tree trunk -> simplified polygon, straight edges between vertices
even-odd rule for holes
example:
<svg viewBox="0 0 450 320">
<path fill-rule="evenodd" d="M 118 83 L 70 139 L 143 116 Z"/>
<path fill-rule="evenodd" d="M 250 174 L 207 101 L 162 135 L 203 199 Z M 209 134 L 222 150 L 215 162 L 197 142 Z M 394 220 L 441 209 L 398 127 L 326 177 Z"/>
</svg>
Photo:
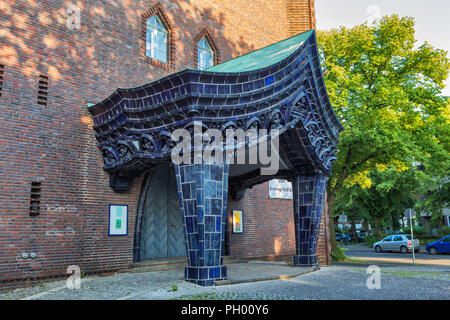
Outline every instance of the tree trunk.
<svg viewBox="0 0 450 320">
<path fill-rule="evenodd" d="M 382 219 L 380 217 L 373 215 L 372 215 L 374 222 L 375 227 L 374 225 L 376 235 L 378 240 L 381 240 L 383 238 L 382 225 Z"/>
<path fill-rule="evenodd" d="M 337 254 L 337 247 L 335 231 L 334 217 L 334 213 L 333 213 L 335 197 L 333 193 L 328 190 L 327 191 L 327 202 L 328 206 L 329 224 L 329 230 L 331 247 L 331 251 L 333 254 Z"/>
<path fill-rule="evenodd" d="M 352 215 L 351 220 L 351 232 L 352 236 L 356 237 L 355 238 L 355 242 L 358 243 L 358 239 L 356 229 L 356 227 L 354 215 Z"/>
</svg>

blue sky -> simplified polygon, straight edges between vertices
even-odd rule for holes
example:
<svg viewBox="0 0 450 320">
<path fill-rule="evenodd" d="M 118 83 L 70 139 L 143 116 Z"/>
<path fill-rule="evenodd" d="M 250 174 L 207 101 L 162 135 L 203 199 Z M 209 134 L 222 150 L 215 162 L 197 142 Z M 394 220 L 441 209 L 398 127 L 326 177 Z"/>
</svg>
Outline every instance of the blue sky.
<svg viewBox="0 0 450 320">
<path fill-rule="evenodd" d="M 415 18 L 416 26 L 416 38 L 420 44 L 427 41 L 432 45 L 441 49 L 448 51 L 450 56 L 450 0 L 315 0 L 317 24 L 317 30 L 326 30 L 338 27 L 342 25 L 349 27 L 363 23 L 369 19 L 379 14 L 381 16 L 390 15 L 395 13 L 401 16 L 410 16 Z M 447 85 L 443 92 L 444 95 L 450 96 L 450 81 L 447 79 Z"/>
</svg>

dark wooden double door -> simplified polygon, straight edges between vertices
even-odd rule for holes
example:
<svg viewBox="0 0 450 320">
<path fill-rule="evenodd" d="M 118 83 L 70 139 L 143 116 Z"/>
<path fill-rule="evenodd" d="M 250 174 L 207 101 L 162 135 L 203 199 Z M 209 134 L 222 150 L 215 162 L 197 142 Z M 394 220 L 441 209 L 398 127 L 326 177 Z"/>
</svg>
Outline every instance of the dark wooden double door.
<svg viewBox="0 0 450 320">
<path fill-rule="evenodd" d="M 166 165 L 159 165 L 149 179 L 144 201 L 142 226 L 140 242 L 140 259 L 144 260 L 158 258 L 166 258 L 186 256 L 186 250 L 184 234 L 176 183 L 176 179 L 173 167 Z"/>
</svg>

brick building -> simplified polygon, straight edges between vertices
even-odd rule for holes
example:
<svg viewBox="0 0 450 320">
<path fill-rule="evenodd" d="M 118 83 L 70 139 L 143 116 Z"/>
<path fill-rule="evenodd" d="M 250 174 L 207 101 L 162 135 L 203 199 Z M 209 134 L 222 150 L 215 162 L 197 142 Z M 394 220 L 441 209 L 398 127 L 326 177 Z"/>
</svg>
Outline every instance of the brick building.
<svg viewBox="0 0 450 320">
<path fill-rule="evenodd" d="M 199 41 L 206 38 L 215 65 L 314 28 L 314 0 L 257 0 L 253 1 L 187 0 L 132 0 L 90 1 L 19 0 L 0 3 L 0 138 L 0 288 L 14 287 L 17 281 L 40 279 L 65 275 L 68 265 L 78 265 L 84 273 L 112 271 L 128 267 L 137 260 L 136 255 L 136 217 L 146 202 L 146 188 L 152 183 L 149 175 L 144 173 L 135 178 L 127 192 L 116 192 L 110 185 L 110 176 L 104 169 L 102 153 L 97 147 L 93 118 L 85 105 L 99 103 L 117 88 L 136 87 L 185 69 L 199 67 Z M 293 200 L 269 198 L 268 181 L 248 189 L 241 200 L 229 200 L 226 232 L 227 254 L 234 258 L 278 259 L 295 255 Z M 167 49 L 165 61 L 152 58 L 146 52 L 147 20 L 156 14 L 166 32 Z M 127 235 L 120 237 L 109 236 L 109 204 L 124 204 L 128 206 Z M 327 264 L 329 260 L 326 208 L 322 217 L 318 246 L 319 263 Z M 230 224 L 231 210 L 243 210 L 244 234 L 232 234 Z"/>
</svg>

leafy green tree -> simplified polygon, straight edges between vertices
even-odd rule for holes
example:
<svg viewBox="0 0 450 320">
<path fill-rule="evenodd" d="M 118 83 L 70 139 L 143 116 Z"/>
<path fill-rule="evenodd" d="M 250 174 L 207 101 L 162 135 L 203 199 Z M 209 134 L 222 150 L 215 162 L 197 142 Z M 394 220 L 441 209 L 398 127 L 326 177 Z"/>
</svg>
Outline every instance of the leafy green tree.
<svg viewBox="0 0 450 320">
<path fill-rule="evenodd" d="M 448 104 L 439 115 L 431 117 L 425 121 L 426 126 L 425 130 L 431 131 L 427 136 L 429 140 L 423 140 L 422 143 L 425 147 L 425 157 L 423 157 L 420 167 L 421 188 L 420 189 L 421 196 L 419 201 L 416 205 L 416 209 L 420 212 L 424 212 L 431 213 L 431 220 L 432 224 L 437 225 L 441 228 L 443 227 L 443 209 L 450 207 L 450 159 L 449 155 L 450 145 L 450 104 Z"/>
<path fill-rule="evenodd" d="M 392 222 L 397 220 L 404 209 L 412 205 L 417 200 L 418 180 L 416 176 L 416 171 L 409 168 L 405 168 L 399 169 L 393 165 L 390 169 L 381 168 L 371 171 L 368 176 L 371 181 L 371 186 L 367 188 L 361 188 L 358 184 L 345 189 L 345 196 L 342 192 L 339 196 L 343 197 L 337 199 L 341 206 L 358 207 L 360 211 L 373 225 L 378 239 L 382 238 L 383 234 L 383 227 L 389 226 L 393 229 L 399 229 L 398 224 Z"/>
<path fill-rule="evenodd" d="M 325 80 L 330 99 L 345 129 L 340 136 L 340 142 L 336 161 L 333 166 L 333 173 L 327 186 L 330 215 L 330 228 L 334 252 L 335 252 L 333 211 L 336 200 L 340 201 L 346 197 L 350 189 L 358 190 L 380 190 L 382 182 L 373 182 L 384 170 L 400 172 L 414 169 L 413 163 L 422 163 L 436 145 L 432 140 L 436 133 L 425 125 L 427 120 L 433 117 L 441 117 L 446 101 L 440 94 L 449 71 L 449 62 L 446 51 L 434 48 L 427 43 L 417 46 L 414 34 L 414 18 L 393 16 L 383 18 L 377 25 L 372 26 L 365 24 L 349 29 L 342 27 L 337 30 L 319 32 L 318 41 L 323 67 L 327 70 Z M 377 197 L 371 198 L 367 193 L 366 201 L 381 201 Z M 369 216 L 375 219 L 380 218 L 372 211 Z"/>
</svg>

